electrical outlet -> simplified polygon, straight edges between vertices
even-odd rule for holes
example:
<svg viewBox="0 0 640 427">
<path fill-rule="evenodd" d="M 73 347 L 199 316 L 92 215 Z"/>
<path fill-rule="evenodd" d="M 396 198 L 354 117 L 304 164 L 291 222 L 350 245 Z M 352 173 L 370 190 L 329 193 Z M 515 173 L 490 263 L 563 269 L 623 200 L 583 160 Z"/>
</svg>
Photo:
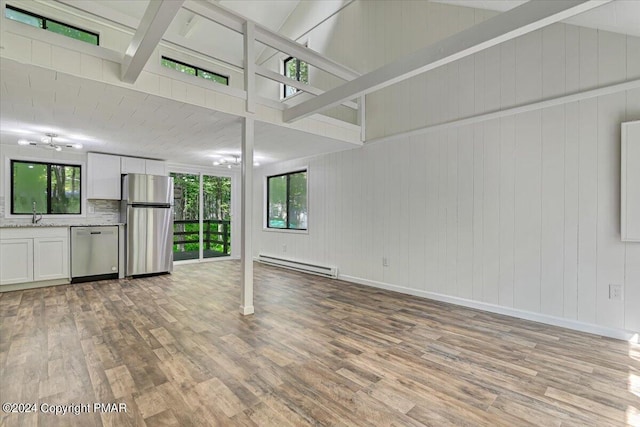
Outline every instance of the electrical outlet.
<svg viewBox="0 0 640 427">
<path fill-rule="evenodd" d="M 383 257 L 382 261 L 383 265 L 383 267 L 388 267 L 389 265 L 389 259 L 387 257 Z"/>
<path fill-rule="evenodd" d="M 622 285 L 616 284 L 610 284 L 609 287 L 609 299 L 613 301 L 621 301 L 623 300 L 622 289 Z"/>
</svg>

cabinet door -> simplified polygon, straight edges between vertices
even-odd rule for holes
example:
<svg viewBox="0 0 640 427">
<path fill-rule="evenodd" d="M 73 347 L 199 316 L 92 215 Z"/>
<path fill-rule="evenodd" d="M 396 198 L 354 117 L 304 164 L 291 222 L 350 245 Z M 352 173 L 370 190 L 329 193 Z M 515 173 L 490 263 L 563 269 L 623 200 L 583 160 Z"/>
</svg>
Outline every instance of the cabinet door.
<svg viewBox="0 0 640 427">
<path fill-rule="evenodd" d="M 34 256 L 33 263 L 33 281 L 59 279 L 69 279 L 69 242 L 68 237 L 49 237 L 47 238 L 34 238 L 33 249 Z"/>
<path fill-rule="evenodd" d="M 88 187 L 87 194 L 87 198 L 92 199 L 103 199 L 120 200 L 121 179 L 120 164 L 120 156 L 109 155 L 93 153 L 88 153 L 88 168 L 87 181 Z"/>
<path fill-rule="evenodd" d="M 30 282 L 33 281 L 33 239 L 9 239 L 0 241 L 0 285 L 5 285 Z"/>
<path fill-rule="evenodd" d="M 128 157 L 121 157 L 121 173 L 124 174 L 134 173 L 137 174 L 146 174 L 145 167 L 145 159 L 140 158 Z"/>
<path fill-rule="evenodd" d="M 154 160 L 145 160 L 145 168 L 146 174 L 153 175 L 157 175 L 166 176 L 168 175 L 166 166 L 166 162 L 162 161 Z"/>
</svg>

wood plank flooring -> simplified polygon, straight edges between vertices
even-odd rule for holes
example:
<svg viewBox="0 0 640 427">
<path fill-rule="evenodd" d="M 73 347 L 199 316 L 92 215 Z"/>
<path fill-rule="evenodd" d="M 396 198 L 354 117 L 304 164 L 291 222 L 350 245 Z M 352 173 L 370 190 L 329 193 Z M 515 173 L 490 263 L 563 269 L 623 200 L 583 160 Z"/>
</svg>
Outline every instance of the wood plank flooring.
<svg viewBox="0 0 640 427">
<path fill-rule="evenodd" d="M 127 412 L 54 415 L 40 412 L 0 415 L 1 426 L 327 426 L 476 426 L 603 426 L 640 425 L 640 349 L 637 345 L 427 300 L 256 264 L 256 314 L 245 318 L 239 314 L 239 262 L 224 261 L 178 266 L 172 275 L 132 280 L 107 281 L 21 291 L 0 294 L 0 401 L 57 405 L 105 403 L 126 403 Z"/>
</svg>

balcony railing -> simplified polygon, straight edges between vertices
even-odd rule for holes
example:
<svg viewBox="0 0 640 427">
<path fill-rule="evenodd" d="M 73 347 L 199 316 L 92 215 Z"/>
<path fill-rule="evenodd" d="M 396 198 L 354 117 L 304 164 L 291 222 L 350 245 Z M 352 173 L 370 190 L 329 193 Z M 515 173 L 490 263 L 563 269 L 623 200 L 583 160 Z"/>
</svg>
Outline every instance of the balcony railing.
<svg viewBox="0 0 640 427">
<path fill-rule="evenodd" d="M 230 241 L 230 220 L 203 220 L 203 250 L 205 258 L 212 257 L 229 255 L 231 246 Z M 199 220 L 174 220 L 174 256 L 176 260 L 181 259 L 192 259 L 198 257 L 200 239 L 199 238 Z M 176 256 L 179 254 L 183 254 L 183 256 Z"/>
</svg>

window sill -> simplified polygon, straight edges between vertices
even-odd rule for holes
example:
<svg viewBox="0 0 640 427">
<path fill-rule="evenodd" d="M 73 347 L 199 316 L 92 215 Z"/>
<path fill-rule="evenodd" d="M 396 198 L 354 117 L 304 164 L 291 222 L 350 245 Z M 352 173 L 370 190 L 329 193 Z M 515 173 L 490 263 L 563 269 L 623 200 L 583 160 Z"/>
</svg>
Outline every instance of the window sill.
<svg viewBox="0 0 640 427">
<path fill-rule="evenodd" d="M 283 233 L 294 234 L 304 234 L 308 235 L 309 233 L 308 229 L 306 230 L 285 229 L 263 227 L 262 231 L 269 232 Z"/>
</svg>

